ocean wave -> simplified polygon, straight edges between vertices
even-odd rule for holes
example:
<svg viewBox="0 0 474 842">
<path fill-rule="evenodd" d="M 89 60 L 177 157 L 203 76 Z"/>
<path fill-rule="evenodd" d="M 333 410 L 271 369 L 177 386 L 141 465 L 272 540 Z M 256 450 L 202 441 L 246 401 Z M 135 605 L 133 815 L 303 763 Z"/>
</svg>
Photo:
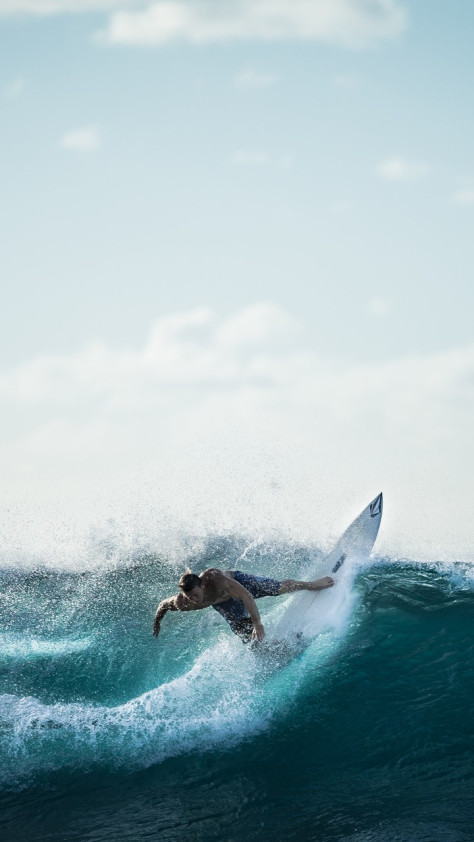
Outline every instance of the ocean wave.
<svg viewBox="0 0 474 842">
<path fill-rule="evenodd" d="M 1 578 L 3 635 L 0 710 L 1 782 L 7 788 L 63 768 L 84 770 L 97 766 L 108 769 L 149 767 L 172 757 L 231 748 L 264 733 L 290 714 L 298 722 L 308 699 L 323 710 L 341 669 L 359 669 L 364 662 L 390 682 L 383 651 L 399 639 L 400 658 L 409 658 L 410 669 L 426 670 L 426 685 L 404 701 L 411 712 L 439 702 L 446 678 L 456 693 L 465 687 L 459 677 L 459 658 L 446 630 L 447 617 L 472 617 L 474 598 L 470 565 L 451 565 L 376 558 L 348 566 L 336 587 L 320 594 L 311 620 L 310 635 L 299 652 L 261 658 L 232 636 L 223 619 L 211 610 L 193 616 L 167 615 L 158 642 L 151 637 L 151 624 L 157 601 L 175 589 L 176 570 L 154 556 L 126 567 L 86 574 L 10 571 Z M 249 545 L 241 536 L 214 539 L 192 557 L 197 570 L 232 559 L 253 572 L 268 573 L 283 569 L 297 572 L 306 568 L 311 555 L 317 568 L 323 555 L 311 546 L 271 543 Z M 270 642 L 285 612 L 286 598 L 259 602 Z M 423 628 L 427 639 L 407 640 L 407 617 L 413 618 L 415 638 Z M 395 692 L 403 698 L 407 681 L 399 676 Z"/>
</svg>

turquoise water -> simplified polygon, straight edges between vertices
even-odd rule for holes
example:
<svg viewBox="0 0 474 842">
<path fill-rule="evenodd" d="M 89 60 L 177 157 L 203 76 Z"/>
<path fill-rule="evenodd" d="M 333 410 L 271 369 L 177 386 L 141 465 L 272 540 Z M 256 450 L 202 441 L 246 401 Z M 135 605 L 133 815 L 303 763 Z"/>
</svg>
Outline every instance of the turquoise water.
<svg viewBox="0 0 474 842">
<path fill-rule="evenodd" d="M 157 601 L 173 592 L 180 571 L 156 556 L 137 556 L 126 564 L 99 572 L 69 573 L 51 569 L 1 571 L 0 700 L 0 834 L 2 840 L 132 840 L 154 838 L 166 840 L 350 840 L 354 842 L 472 842 L 474 811 L 473 777 L 474 603 L 471 568 L 460 564 L 418 564 L 381 558 L 358 566 L 344 586 L 350 595 L 343 620 L 335 629 L 330 622 L 301 655 L 289 662 L 263 661 L 232 636 L 222 618 L 210 610 L 190 615 L 166 615 L 158 641 L 150 633 Z M 215 538 L 192 563 L 193 568 L 236 566 L 259 573 L 298 574 L 319 556 L 313 547 L 282 545 L 254 547 L 242 559 L 243 540 Z M 280 610 L 284 599 L 259 601 L 264 621 Z"/>
</svg>

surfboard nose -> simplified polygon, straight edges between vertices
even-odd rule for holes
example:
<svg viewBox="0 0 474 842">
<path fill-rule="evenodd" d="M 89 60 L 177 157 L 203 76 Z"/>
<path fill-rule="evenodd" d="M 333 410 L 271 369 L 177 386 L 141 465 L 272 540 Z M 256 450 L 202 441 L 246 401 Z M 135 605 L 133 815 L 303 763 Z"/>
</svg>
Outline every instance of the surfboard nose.
<svg viewBox="0 0 474 842">
<path fill-rule="evenodd" d="M 377 516 L 381 516 L 383 509 L 383 496 L 382 491 L 370 504 L 369 509 L 370 507 L 370 516 L 373 518 Z"/>
</svg>

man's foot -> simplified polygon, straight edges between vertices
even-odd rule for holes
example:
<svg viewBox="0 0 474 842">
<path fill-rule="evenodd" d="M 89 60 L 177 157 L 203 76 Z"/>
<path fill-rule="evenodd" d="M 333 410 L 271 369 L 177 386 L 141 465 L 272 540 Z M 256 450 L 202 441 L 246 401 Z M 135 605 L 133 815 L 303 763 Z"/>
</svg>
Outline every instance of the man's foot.
<svg viewBox="0 0 474 842">
<path fill-rule="evenodd" d="M 323 577 L 313 581 L 284 580 L 280 583 L 280 587 L 278 593 L 280 595 L 297 591 L 314 591 L 324 589 L 335 585 L 334 580 L 330 577 Z"/>
<path fill-rule="evenodd" d="M 311 590 L 318 590 L 328 588 L 334 586 L 335 582 L 331 577 L 328 576 L 315 580 L 309 583 L 311 586 Z"/>
</svg>

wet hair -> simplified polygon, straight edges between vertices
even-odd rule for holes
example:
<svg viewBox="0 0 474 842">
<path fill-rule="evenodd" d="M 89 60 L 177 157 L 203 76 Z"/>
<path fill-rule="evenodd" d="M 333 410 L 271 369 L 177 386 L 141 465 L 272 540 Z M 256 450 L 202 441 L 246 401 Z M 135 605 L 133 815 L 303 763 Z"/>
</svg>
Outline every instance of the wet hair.
<svg viewBox="0 0 474 842">
<path fill-rule="evenodd" d="M 191 591 L 195 587 L 202 587 L 202 583 L 201 579 L 188 568 L 187 568 L 186 572 L 180 577 L 179 582 L 179 587 L 183 592 L 187 592 Z"/>
</svg>

